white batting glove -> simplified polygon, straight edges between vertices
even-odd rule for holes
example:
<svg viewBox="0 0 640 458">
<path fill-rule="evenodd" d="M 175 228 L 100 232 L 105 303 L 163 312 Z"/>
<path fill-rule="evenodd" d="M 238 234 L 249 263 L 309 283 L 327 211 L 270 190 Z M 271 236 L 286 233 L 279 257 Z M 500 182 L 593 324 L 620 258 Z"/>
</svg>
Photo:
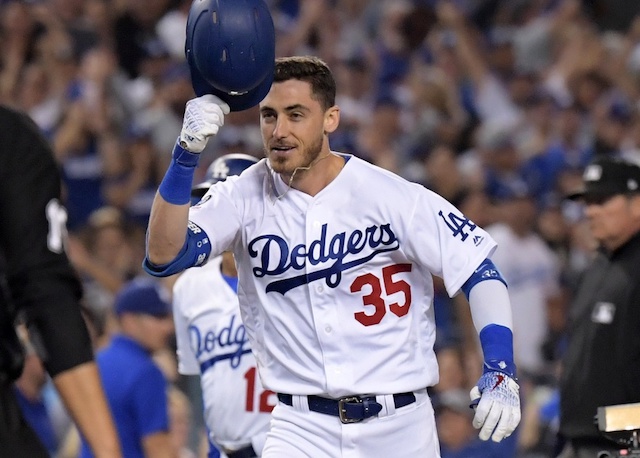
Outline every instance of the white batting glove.
<svg viewBox="0 0 640 458">
<path fill-rule="evenodd" d="M 205 95 L 189 100 L 186 105 L 182 130 L 180 136 L 180 145 L 189 151 L 195 153 L 200 153 L 205 147 L 208 141 L 209 137 L 216 135 L 221 127 L 224 123 L 224 116 L 230 112 L 229 106 L 219 98 L 211 94 L 205 94 Z"/>
<path fill-rule="evenodd" d="M 480 429 L 479 438 L 486 441 L 491 437 L 494 442 L 499 442 L 503 439 L 510 436 L 520 422 L 521 416 L 519 390 L 519 385 L 514 379 L 503 373 L 496 371 L 488 371 L 482 375 L 477 384 L 470 392 L 471 401 L 475 408 L 475 415 L 473 421 L 473 425 L 476 429 Z"/>
</svg>

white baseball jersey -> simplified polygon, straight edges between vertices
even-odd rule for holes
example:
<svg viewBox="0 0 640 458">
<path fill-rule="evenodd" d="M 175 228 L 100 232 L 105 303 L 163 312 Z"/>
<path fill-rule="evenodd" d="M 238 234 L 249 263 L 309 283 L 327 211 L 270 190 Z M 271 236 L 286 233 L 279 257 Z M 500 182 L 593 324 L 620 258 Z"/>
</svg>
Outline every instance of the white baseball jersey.
<svg viewBox="0 0 640 458">
<path fill-rule="evenodd" d="M 344 155 L 348 160 L 339 175 L 315 197 L 290 188 L 268 166 L 265 158 L 239 175 L 214 185 L 200 203 L 190 209 L 190 220 L 207 233 L 213 256 L 229 249 L 234 252 L 239 272 L 238 294 L 243 321 L 265 386 L 273 391 L 299 395 L 324 394 L 334 398 L 355 394 L 385 394 L 414 391 L 438 383 L 438 369 L 433 347 L 435 336 L 432 274 L 442 277 L 450 295 L 454 295 L 485 258 L 489 257 L 495 248 L 494 240 L 443 198 L 425 188 L 353 156 Z"/>
<path fill-rule="evenodd" d="M 264 389 L 259 379 L 256 366 L 239 312 L 237 295 L 221 274 L 221 257 L 217 257 L 201 268 L 191 268 L 184 272 L 175 283 L 173 306 L 176 332 L 179 372 L 183 374 L 201 375 L 201 381 L 205 414 L 205 421 L 215 443 L 229 449 L 237 449 L 252 443 L 259 454 L 269 429 L 270 413 L 277 400 L 274 393 Z"/>
</svg>

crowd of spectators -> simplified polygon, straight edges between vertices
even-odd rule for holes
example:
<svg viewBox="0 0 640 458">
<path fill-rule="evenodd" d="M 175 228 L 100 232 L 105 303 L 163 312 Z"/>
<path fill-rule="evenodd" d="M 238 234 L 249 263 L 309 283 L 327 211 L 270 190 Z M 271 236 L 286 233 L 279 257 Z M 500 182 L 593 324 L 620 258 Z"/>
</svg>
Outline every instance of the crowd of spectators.
<svg viewBox="0 0 640 458">
<path fill-rule="evenodd" d="M 563 348 L 567 306 L 575 283 L 595 247 L 583 222 L 580 204 L 562 198 L 579 185 L 583 167 L 597 155 L 618 155 L 640 162 L 640 3 L 633 1 L 549 0 L 267 0 L 277 29 L 277 55 L 314 54 L 327 61 L 336 76 L 342 124 L 331 138 L 332 149 L 352 153 L 428 187 L 450 200 L 500 242 L 496 264 L 502 268 L 512 296 L 516 356 L 523 395 L 523 420 L 512 441 L 480 456 L 532 458 L 553 456 L 557 415 L 557 380 Z M 50 140 L 64 177 L 64 202 L 68 210 L 69 256 L 86 284 L 85 306 L 98 336 L 107 342 L 113 325 L 112 299 L 126 281 L 143 274 L 144 234 L 153 196 L 165 170 L 182 123 L 184 105 L 193 95 L 184 53 L 185 26 L 191 0 L 0 0 L 0 102 L 27 111 Z M 460 425 L 471 423 L 460 399 L 481 372 L 481 358 L 464 297 L 449 298 L 441 287 L 435 297 L 441 382 L 433 391 L 443 431 L 443 458 L 475 456 L 477 434 Z M 233 151 L 263 156 L 256 109 L 229 114 L 225 127 L 206 147 L 196 181 L 216 157 Z M 195 399 L 189 383 L 181 384 L 171 356 L 162 356 L 169 379 Z M 199 405 L 185 406 L 181 395 L 172 395 L 176 408 L 192 412 L 192 429 L 198 429 Z"/>
</svg>

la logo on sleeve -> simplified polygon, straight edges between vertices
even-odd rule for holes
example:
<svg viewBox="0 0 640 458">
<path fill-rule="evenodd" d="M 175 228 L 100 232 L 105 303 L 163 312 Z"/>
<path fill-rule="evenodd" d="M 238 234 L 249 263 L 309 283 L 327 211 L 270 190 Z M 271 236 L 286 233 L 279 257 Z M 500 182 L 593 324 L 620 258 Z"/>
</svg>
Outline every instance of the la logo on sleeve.
<svg viewBox="0 0 640 458">
<path fill-rule="evenodd" d="M 615 314 L 616 307 L 615 304 L 608 302 L 597 302 L 594 307 L 592 313 L 591 318 L 593 323 L 608 324 L 612 324 Z"/>
</svg>

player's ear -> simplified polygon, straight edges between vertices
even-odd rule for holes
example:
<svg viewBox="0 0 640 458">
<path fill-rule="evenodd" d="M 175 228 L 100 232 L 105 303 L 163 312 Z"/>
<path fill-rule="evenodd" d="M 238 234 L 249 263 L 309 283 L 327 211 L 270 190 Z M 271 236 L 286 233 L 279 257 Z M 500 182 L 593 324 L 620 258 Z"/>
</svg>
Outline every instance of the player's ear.
<svg viewBox="0 0 640 458">
<path fill-rule="evenodd" d="M 335 105 L 325 111 L 324 120 L 324 133 L 327 134 L 334 132 L 337 128 L 339 124 L 340 116 L 340 111 L 339 106 Z"/>
</svg>

